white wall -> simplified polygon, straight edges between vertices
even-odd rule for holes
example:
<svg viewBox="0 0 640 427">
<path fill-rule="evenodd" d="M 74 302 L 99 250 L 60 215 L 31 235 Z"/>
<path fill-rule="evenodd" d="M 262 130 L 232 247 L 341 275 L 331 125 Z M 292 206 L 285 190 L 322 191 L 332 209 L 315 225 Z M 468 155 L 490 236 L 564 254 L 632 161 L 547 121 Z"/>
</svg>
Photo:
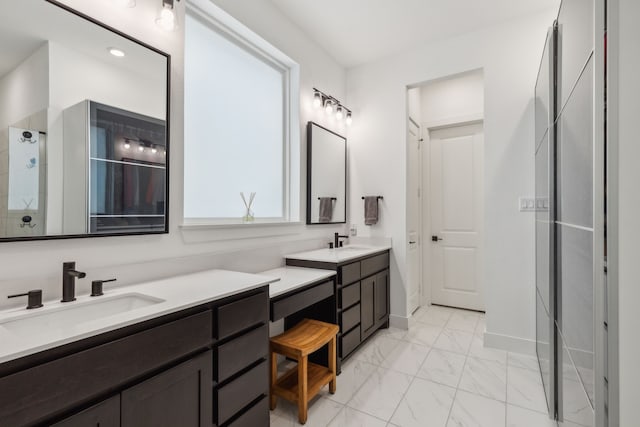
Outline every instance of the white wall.
<svg viewBox="0 0 640 427">
<path fill-rule="evenodd" d="M 348 71 L 348 105 L 356 112 L 350 134 L 351 151 L 350 172 L 352 221 L 357 223 L 362 234 L 393 237 L 391 312 L 396 316 L 407 316 L 405 281 L 405 272 L 397 267 L 405 265 L 406 249 L 406 106 L 407 86 L 475 69 L 483 69 L 485 84 L 485 229 L 487 328 L 496 345 L 516 347 L 524 351 L 533 349 L 533 342 L 535 334 L 534 261 L 533 218 L 527 214 L 519 214 L 517 207 L 517 197 L 534 194 L 533 150 L 534 120 L 533 95 L 535 80 L 548 26 L 553 22 L 555 10 L 549 12 L 425 46 L 375 63 L 354 68 Z M 363 225 L 363 207 L 358 195 L 377 194 L 384 196 L 379 224 L 371 228 Z"/>
<path fill-rule="evenodd" d="M 436 80 L 420 87 L 421 101 L 421 124 L 424 128 L 446 122 L 460 122 L 472 117 L 482 117 L 484 110 L 484 79 L 482 69 L 471 72 Z"/>
<path fill-rule="evenodd" d="M 172 55 L 171 85 L 170 230 L 169 235 L 136 236 L 25 242 L 0 244 L 0 294 L 5 295 L 32 288 L 44 288 L 45 300 L 60 298 L 61 286 L 60 269 L 63 261 L 76 260 L 80 269 L 89 273 L 78 285 L 78 293 L 88 293 L 89 280 L 118 277 L 118 284 L 132 283 L 145 278 L 160 277 L 214 266 L 246 271 L 259 271 L 282 265 L 282 254 L 318 247 L 328 240 L 334 231 L 344 231 L 344 227 L 326 226 L 307 227 L 303 226 L 239 229 L 205 229 L 187 230 L 180 228 L 182 209 L 183 143 L 183 27 L 172 33 L 163 32 L 154 24 L 161 2 L 153 0 L 138 0 L 136 9 L 119 9 L 111 1 L 89 2 L 81 0 L 64 0 L 67 4 Z M 301 133 L 307 121 L 312 119 L 339 132 L 339 128 L 311 109 L 312 89 L 314 85 L 342 100 L 345 94 L 345 71 L 268 2 L 255 0 L 251 2 L 220 1 L 221 6 L 301 65 Z M 184 24 L 184 1 L 176 2 L 179 24 Z M 23 305 L 21 301 L 0 299 L 0 307 Z M 306 152 L 303 148 L 300 159 L 305 159 Z M 306 173 L 302 164 L 302 177 Z"/>
<path fill-rule="evenodd" d="M 137 72 L 117 63 L 118 58 L 112 57 L 116 61 L 107 62 L 88 55 L 55 42 L 49 42 L 50 78 L 50 105 L 57 108 L 64 109 L 87 99 L 93 101 L 164 120 L 166 116 L 166 107 L 165 103 L 166 83 L 164 69 L 154 70 L 159 72 L 154 73 L 147 69 L 143 69 Z M 162 61 L 154 61 L 153 65 Z"/>
<path fill-rule="evenodd" d="M 408 113 L 409 117 L 415 121 L 416 123 L 420 124 L 422 115 L 421 96 L 421 88 L 419 87 L 408 89 L 407 93 Z"/>
<path fill-rule="evenodd" d="M 13 70 L 0 78 L 0 128 L 4 128 L 47 107 L 49 100 L 48 76 L 49 62 L 48 44 L 44 43 Z M 5 147 L 0 146 L 0 151 Z"/>
<path fill-rule="evenodd" d="M 640 375 L 640 341 L 637 336 L 640 325 L 640 313 L 638 306 L 640 299 L 640 265 L 638 261 L 640 234 L 640 192 L 638 188 L 640 173 L 638 166 L 640 151 L 637 122 L 640 115 L 640 81 L 638 77 L 640 70 L 640 52 L 637 47 L 637 43 L 640 38 L 640 28 L 636 20 L 640 14 L 640 3 L 636 0 L 618 0 L 619 12 L 611 21 L 618 21 L 619 49 L 618 74 L 612 78 L 618 78 L 619 92 L 617 107 L 619 111 L 618 134 L 619 151 L 618 155 L 619 203 L 618 212 L 619 228 L 618 232 L 619 270 L 619 367 L 620 389 L 620 427 L 637 425 Z"/>
<path fill-rule="evenodd" d="M 47 163 L 47 159 L 44 152 L 45 144 L 41 144 L 40 171 L 40 200 L 38 212 L 14 211 L 10 215 L 8 211 L 9 157 L 9 126 L 23 126 L 30 129 L 45 131 L 46 127 L 40 124 L 38 118 L 45 117 L 44 122 L 46 122 L 46 110 L 49 101 L 48 78 L 47 73 L 49 65 L 48 45 L 44 43 L 20 63 L 17 67 L 0 77 L 0 236 L 17 235 L 41 234 L 44 230 L 43 223 L 45 207 L 43 201 L 47 199 L 42 194 L 45 182 L 43 173 Z M 36 227 L 29 229 L 20 228 L 21 217 L 28 213 L 33 216 Z M 27 127 L 36 125 L 39 127 Z"/>
</svg>

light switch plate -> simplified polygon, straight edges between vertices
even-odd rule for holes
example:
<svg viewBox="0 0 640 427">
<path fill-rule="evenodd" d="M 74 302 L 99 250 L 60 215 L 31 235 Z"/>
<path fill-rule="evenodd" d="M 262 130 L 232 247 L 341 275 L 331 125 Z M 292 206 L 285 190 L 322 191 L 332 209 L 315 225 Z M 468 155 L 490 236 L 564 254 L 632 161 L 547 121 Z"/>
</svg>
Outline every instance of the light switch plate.
<svg viewBox="0 0 640 427">
<path fill-rule="evenodd" d="M 536 202 L 534 198 L 519 197 L 519 211 L 522 212 L 535 212 L 536 208 Z"/>
<path fill-rule="evenodd" d="M 519 212 L 534 212 L 547 211 L 549 208 L 549 198 L 529 198 L 521 197 L 518 202 L 519 204 Z"/>
<path fill-rule="evenodd" d="M 357 225 L 355 224 L 351 224 L 350 231 L 350 236 L 357 236 Z"/>
</svg>

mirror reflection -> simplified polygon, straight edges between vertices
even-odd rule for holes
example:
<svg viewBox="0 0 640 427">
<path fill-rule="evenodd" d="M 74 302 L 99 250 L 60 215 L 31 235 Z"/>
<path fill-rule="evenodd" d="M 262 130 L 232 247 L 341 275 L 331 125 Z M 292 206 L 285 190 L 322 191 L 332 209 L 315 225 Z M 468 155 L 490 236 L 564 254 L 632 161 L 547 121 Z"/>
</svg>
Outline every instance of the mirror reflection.
<svg viewBox="0 0 640 427">
<path fill-rule="evenodd" d="M 346 223 L 346 138 L 339 135 L 313 122 L 309 122 L 307 130 L 308 157 L 307 168 L 307 224 Z"/>
<path fill-rule="evenodd" d="M 166 232 L 166 218 L 167 98 L 168 56 L 77 15 L 55 4 L 40 0 L 23 0 L 5 4 L 0 31 L 0 180 L 0 240 L 7 240 L 67 236 Z"/>
</svg>

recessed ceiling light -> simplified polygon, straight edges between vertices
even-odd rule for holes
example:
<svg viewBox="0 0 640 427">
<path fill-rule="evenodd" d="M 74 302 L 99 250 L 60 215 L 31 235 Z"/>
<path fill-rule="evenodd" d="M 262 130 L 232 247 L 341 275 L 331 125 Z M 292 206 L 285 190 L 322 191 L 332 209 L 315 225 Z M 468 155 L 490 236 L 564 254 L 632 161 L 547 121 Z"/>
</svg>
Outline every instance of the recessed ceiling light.
<svg viewBox="0 0 640 427">
<path fill-rule="evenodd" d="M 121 50 L 116 48 L 110 47 L 112 48 L 108 48 L 109 53 L 114 56 L 119 57 L 124 57 L 125 55 L 125 53 Z"/>
</svg>

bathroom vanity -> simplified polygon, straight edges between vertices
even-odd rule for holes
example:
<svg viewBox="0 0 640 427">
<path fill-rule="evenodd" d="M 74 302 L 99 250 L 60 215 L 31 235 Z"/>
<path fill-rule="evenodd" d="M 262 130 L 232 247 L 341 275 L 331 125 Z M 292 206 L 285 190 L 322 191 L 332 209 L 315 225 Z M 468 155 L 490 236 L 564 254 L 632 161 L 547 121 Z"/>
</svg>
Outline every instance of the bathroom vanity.
<svg viewBox="0 0 640 427">
<path fill-rule="evenodd" d="M 347 358 L 378 329 L 389 327 L 389 304 L 390 286 L 389 263 L 389 246 L 368 246 L 350 245 L 334 249 L 323 249 L 295 254 L 286 256 L 286 265 L 336 271 L 336 316 L 340 329 L 338 341 L 338 355 L 341 360 Z"/>
<path fill-rule="evenodd" d="M 215 270 L 109 291 L 99 298 L 81 297 L 67 306 L 81 309 L 87 306 L 98 314 L 108 305 L 113 313 L 114 301 L 129 301 L 128 310 L 96 319 L 77 318 L 76 326 L 68 326 L 60 313 L 69 310 L 54 303 L 26 315 L 18 310 L 14 316 L 0 314 L 0 425 L 14 426 L 33 425 L 77 426 L 98 425 L 102 426 L 251 426 L 268 425 L 268 363 L 269 277 Z M 32 316 L 41 317 L 40 328 L 27 333 Z M 97 304 L 101 298 L 107 305 Z M 63 319 L 58 326 L 55 319 Z"/>
</svg>

